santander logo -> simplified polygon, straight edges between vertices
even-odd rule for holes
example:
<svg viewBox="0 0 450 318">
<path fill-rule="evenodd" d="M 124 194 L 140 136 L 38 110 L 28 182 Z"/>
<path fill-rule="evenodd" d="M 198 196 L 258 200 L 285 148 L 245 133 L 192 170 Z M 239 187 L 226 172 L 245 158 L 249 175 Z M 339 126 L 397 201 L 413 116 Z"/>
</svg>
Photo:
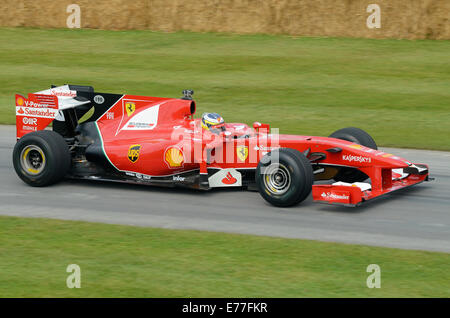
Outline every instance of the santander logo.
<svg viewBox="0 0 450 318">
<path fill-rule="evenodd" d="M 76 91 L 63 91 L 51 90 L 51 94 L 56 96 L 63 97 L 76 97 L 77 95 Z"/>
<path fill-rule="evenodd" d="M 333 193 L 327 192 L 328 193 L 323 192 L 320 196 L 326 200 L 348 200 L 349 198 L 349 196 L 345 195 L 341 195 Z"/>
<path fill-rule="evenodd" d="M 225 178 L 222 179 L 222 183 L 229 185 L 233 184 L 237 182 L 237 179 L 232 176 L 230 172 L 229 171 Z"/>
</svg>

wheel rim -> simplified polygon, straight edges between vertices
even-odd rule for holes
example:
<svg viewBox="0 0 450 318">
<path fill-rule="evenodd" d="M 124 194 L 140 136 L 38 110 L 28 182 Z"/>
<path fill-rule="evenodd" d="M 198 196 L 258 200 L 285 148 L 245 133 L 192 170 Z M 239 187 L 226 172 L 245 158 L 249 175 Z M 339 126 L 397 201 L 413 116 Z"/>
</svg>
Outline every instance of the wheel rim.
<svg viewBox="0 0 450 318">
<path fill-rule="evenodd" d="M 35 145 L 28 145 L 22 150 L 20 158 L 21 165 L 27 174 L 33 175 L 37 175 L 41 173 L 45 168 L 46 160 L 44 153 L 41 148 Z"/>
<path fill-rule="evenodd" d="M 264 184 L 266 189 L 271 193 L 277 195 L 281 195 L 285 193 L 289 189 L 291 182 L 291 176 L 289 170 L 282 164 L 271 164 L 264 172 Z"/>
</svg>

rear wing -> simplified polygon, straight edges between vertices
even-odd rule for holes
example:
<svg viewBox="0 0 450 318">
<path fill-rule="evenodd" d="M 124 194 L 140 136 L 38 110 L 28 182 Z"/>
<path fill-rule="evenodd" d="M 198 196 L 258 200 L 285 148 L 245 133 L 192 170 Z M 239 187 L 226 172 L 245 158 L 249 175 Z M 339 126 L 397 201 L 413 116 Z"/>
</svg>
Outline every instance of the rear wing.
<svg viewBox="0 0 450 318">
<path fill-rule="evenodd" d="M 28 94 L 28 98 L 18 94 L 15 95 L 16 111 L 16 126 L 17 132 L 16 137 L 19 139 L 28 133 L 45 129 L 48 125 L 49 126 L 54 120 L 67 123 L 69 119 L 76 125 L 77 118 L 75 110 L 80 108 L 79 106 L 91 104 L 91 100 L 78 96 L 79 92 L 93 92 L 93 88 L 86 86 L 64 85 L 59 87 L 53 86 L 49 89 L 35 93 Z"/>
<path fill-rule="evenodd" d="M 57 96 L 40 94 L 36 93 L 37 94 L 29 94 L 27 99 L 21 95 L 15 94 L 16 112 L 16 118 L 17 140 L 26 134 L 31 132 L 45 129 L 56 117 L 59 109 Z"/>
</svg>

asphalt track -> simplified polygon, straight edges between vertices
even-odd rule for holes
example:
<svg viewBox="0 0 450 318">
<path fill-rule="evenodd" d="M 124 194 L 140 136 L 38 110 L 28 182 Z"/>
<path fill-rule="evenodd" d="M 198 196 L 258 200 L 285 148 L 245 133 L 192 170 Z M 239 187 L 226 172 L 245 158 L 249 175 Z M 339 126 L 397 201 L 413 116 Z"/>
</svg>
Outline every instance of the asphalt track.
<svg viewBox="0 0 450 318">
<path fill-rule="evenodd" d="M 65 181 L 57 185 L 45 188 L 33 188 L 26 185 L 16 176 L 12 164 L 12 151 L 15 141 L 15 126 L 0 126 L 0 215 L 50 218 L 177 229 L 191 229 L 296 238 L 411 249 L 450 252 L 450 152 L 397 149 L 385 149 L 391 153 L 398 154 L 413 162 L 429 164 L 431 173 L 436 180 L 394 193 L 358 208 L 346 208 L 313 203 L 311 198 L 296 207 L 284 209 L 276 208 L 267 204 L 258 193 L 238 190 L 217 190 L 205 192 L 89 181 Z"/>
</svg>

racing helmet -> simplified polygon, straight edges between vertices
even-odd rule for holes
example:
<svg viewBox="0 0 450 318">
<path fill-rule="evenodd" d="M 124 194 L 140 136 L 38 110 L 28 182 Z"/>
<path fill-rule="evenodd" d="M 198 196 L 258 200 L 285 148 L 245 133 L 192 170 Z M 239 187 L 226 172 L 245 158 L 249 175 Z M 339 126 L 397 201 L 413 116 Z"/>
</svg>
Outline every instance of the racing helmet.
<svg viewBox="0 0 450 318">
<path fill-rule="evenodd" d="M 221 131 L 225 131 L 225 124 L 224 120 L 219 114 L 215 113 L 203 113 L 201 121 L 201 124 L 202 128 L 210 131 L 218 135 Z"/>
</svg>

